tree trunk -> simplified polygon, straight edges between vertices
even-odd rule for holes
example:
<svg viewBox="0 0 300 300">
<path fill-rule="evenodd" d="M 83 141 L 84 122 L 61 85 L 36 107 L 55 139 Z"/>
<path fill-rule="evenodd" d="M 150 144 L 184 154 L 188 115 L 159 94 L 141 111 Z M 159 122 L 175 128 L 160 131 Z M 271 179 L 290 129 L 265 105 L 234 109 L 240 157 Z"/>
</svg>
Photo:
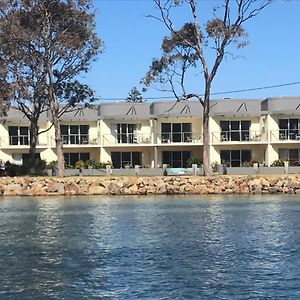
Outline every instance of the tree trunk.
<svg viewBox="0 0 300 300">
<path fill-rule="evenodd" d="M 55 130 L 55 141 L 56 145 L 57 165 L 57 177 L 63 177 L 64 175 L 64 159 L 62 142 L 61 137 L 60 124 L 58 116 L 58 108 L 56 104 L 51 102 L 50 109 L 51 107 L 53 125 Z"/>
<path fill-rule="evenodd" d="M 48 84 L 49 100 L 49 104 L 52 116 L 52 120 L 55 131 L 56 154 L 57 156 L 57 171 L 56 173 L 57 177 L 63 177 L 64 175 L 64 161 L 63 148 L 62 144 L 60 127 L 59 116 L 59 106 L 55 92 L 54 87 L 54 83 L 52 65 L 50 61 L 50 59 L 48 59 L 46 65 L 45 64 L 47 75 L 48 73 Z"/>
<path fill-rule="evenodd" d="M 30 146 L 29 153 L 28 170 L 29 174 L 36 174 L 37 170 L 36 169 L 37 164 L 36 163 L 36 149 L 38 138 L 38 119 L 36 118 L 32 118 L 30 124 Z"/>
<path fill-rule="evenodd" d="M 210 147 L 209 126 L 209 121 L 210 101 L 210 82 L 206 82 L 205 87 L 204 103 L 203 110 L 203 175 L 207 176 L 211 175 L 210 151 Z"/>
</svg>

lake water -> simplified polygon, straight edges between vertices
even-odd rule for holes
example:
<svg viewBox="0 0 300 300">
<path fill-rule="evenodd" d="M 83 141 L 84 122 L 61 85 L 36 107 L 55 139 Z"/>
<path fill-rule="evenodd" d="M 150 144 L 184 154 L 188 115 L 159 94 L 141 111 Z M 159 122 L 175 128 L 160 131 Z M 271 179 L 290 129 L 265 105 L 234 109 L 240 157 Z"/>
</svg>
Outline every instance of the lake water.
<svg viewBox="0 0 300 300">
<path fill-rule="evenodd" d="M 300 196 L 238 196 L 132 197 L 101 197 L 51 198 L 5 198 L 0 201 L 0 299 L 185 299 L 300 299 Z"/>
</svg>

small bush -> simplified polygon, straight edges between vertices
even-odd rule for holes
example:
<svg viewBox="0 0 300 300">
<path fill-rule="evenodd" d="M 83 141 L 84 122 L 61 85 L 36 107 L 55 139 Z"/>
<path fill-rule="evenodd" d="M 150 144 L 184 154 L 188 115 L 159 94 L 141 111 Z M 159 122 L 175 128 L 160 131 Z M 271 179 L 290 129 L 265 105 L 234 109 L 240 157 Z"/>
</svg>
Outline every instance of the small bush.
<svg viewBox="0 0 300 300">
<path fill-rule="evenodd" d="M 197 166 L 200 166 L 202 164 L 202 160 L 199 159 L 195 157 L 193 157 L 189 158 L 186 162 L 186 163 L 188 167 L 192 167 L 193 164 L 197 164 Z"/>
<path fill-rule="evenodd" d="M 77 162 L 76 160 L 75 167 L 77 169 L 81 169 L 85 167 L 85 162 L 82 160 L 78 160 Z"/>
<path fill-rule="evenodd" d="M 271 168 L 272 167 L 284 166 L 284 160 L 280 159 L 276 160 L 271 164 Z"/>
</svg>

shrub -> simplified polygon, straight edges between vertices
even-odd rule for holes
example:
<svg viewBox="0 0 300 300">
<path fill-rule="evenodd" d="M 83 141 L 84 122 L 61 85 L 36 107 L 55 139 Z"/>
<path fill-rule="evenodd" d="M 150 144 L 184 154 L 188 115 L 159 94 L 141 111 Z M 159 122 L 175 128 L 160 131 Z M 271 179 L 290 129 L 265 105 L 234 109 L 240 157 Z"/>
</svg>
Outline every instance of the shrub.
<svg viewBox="0 0 300 300">
<path fill-rule="evenodd" d="M 56 167 L 57 163 L 57 161 L 50 161 L 52 162 L 48 162 L 46 165 L 46 169 L 51 170 Z"/>
<path fill-rule="evenodd" d="M 197 164 L 198 166 L 202 164 L 202 161 L 199 159 L 195 157 L 193 157 L 189 158 L 186 162 L 186 163 L 188 167 L 192 167 L 193 164 Z"/>
<path fill-rule="evenodd" d="M 276 160 L 271 164 L 271 168 L 272 167 L 284 166 L 284 160 L 280 159 Z"/>
<path fill-rule="evenodd" d="M 254 164 L 250 161 L 246 161 L 248 162 L 244 162 L 239 166 L 244 167 L 252 167 L 253 165 Z"/>
<path fill-rule="evenodd" d="M 289 162 L 291 166 L 300 166 L 300 160 L 294 160 L 296 161 L 291 161 Z"/>
<path fill-rule="evenodd" d="M 81 169 L 85 167 L 85 162 L 82 160 L 78 160 L 77 162 L 76 160 L 75 167 L 77 169 Z"/>
</svg>

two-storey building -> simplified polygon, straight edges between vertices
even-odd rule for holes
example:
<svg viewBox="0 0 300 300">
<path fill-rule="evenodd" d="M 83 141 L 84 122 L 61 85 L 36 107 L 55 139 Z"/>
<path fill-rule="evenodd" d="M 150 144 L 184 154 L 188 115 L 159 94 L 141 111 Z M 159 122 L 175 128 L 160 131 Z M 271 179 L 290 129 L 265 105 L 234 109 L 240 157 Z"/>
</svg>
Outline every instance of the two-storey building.
<svg viewBox="0 0 300 300">
<path fill-rule="evenodd" d="M 197 101 L 163 101 L 150 103 L 128 103 L 124 102 L 101 104 L 93 108 L 78 108 L 61 116 L 61 135 L 65 160 L 66 165 L 74 165 L 79 160 L 94 160 L 104 162 L 111 161 L 115 169 L 138 165 L 145 167 L 161 167 L 166 164 L 172 167 L 185 167 L 189 158 L 195 158 L 202 159 L 203 146 L 202 115 L 202 105 Z M 239 166 L 254 161 L 268 165 L 278 159 L 287 159 L 293 161 L 300 159 L 300 97 L 272 97 L 262 101 L 258 99 L 225 99 L 211 101 L 210 114 L 210 144 L 211 162 L 221 163 L 225 162 L 230 166 Z M 0 160 L 22 164 L 28 157 L 30 136 L 29 123 L 25 116 L 16 109 L 11 108 L 7 116 L 3 118 L 0 127 Z M 54 131 L 49 113 L 43 113 L 39 121 L 39 129 L 41 133 L 38 138 L 37 155 L 48 161 L 56 160 Z"/>
</svg>

